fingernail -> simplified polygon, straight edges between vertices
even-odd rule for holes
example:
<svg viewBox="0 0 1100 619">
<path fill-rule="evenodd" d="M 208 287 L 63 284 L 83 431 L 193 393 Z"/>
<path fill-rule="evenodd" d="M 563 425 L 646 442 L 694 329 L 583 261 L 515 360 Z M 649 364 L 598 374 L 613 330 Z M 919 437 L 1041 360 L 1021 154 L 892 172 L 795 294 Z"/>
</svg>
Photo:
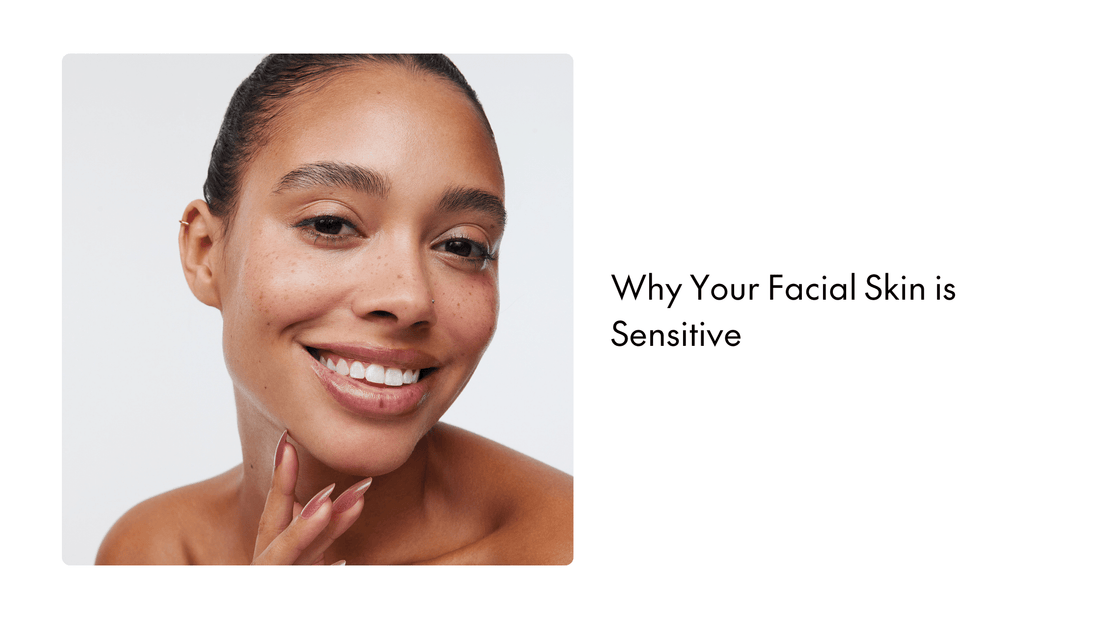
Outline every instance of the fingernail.
<svg viewBox="0 0 1100 619">
<path fill-rule="evenodd" d="M 372 482 L 372 478 L 367 478 L 358 484 L 344 491 L 334 503 L 333 508 L 334 513 L 340 513 L 346 511 L 351 508 L 370 486 Z"/>
<path fill-rule="evenodd" d="M 300 515 L 301 519 L 307 519 L 315 513 L 321 506 L 334 489 L 335 484 L 330 484 L 311 499 L 303 509 Z"/>
<path fill-rule="evenodd" d="M 346 565 L 346 560 L 340 560 L 332 564 L 334 566 L 341 566 Z"/>
<path fill-rule="evenodd" d="M 283 455 L 283 446 L 285 445 L 288 434 L 288 430 L 284 430 L 283 434 L 281 436 L 276 448 L 274 458 L 274 464 L 273 469 L 277 468 L 282 459 Z"/>
</svg>

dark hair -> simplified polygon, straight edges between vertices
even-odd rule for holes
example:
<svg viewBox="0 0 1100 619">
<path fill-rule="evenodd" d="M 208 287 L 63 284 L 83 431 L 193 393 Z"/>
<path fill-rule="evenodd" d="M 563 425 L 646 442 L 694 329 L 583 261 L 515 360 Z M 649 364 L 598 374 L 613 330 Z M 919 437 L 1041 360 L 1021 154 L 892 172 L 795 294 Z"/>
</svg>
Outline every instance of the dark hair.
<svg viewBox="0 0 1100 619">
<path fill-rule="evenodd" d="M 284 55 L 276 54 L 265 57 L 236 90 L 229 104 L 211 154 L 207 177 L 203 187 L 204 198 L 213 214 L 223 220 L 223 225 L 227 228 L 235 208 L 242 177 L 247 165 L 262 147 L 269 136 L 272 122 L 283 109 L 283 99 L 320 88 L 339 73 L 359 65 L 386 64 L 402 66 L 413 72 L 424 72 L 440 77 L 459 89 L 475 107 L 491 139 L 493 134 L 487 118 L 475 92 L 451 60 L 442 54 L 356 54 Z"/>
</svg>

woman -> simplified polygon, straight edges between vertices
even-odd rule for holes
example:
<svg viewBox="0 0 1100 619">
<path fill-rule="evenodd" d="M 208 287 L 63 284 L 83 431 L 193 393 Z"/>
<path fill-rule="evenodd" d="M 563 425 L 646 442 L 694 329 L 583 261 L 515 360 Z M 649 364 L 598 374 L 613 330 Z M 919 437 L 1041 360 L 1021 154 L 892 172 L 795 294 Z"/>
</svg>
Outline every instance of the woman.
<svg viewBox="0 0 1100 619">
<path fill-rule="evenodd" d="M 383 56 L 276 57 L 267 57 L 233 97 L 213 153 L 203 201 L 189 203 L 180 222 L 180 257 L 193 294 L 222 313 L 224 353 L 235 396 L 244 463 L 218 477 L 150 499 L 131 510 L 109 532 L 96 559 L 100 563 L 556 563 L 572 561 L 572 477 L 485 439 L 437 422 L 469 380 L 494 332 L 498 308 L 497 259 L 505 221 L 503 176 L 490 124 L 463 76 L 443 57 Z"/>
</svg>

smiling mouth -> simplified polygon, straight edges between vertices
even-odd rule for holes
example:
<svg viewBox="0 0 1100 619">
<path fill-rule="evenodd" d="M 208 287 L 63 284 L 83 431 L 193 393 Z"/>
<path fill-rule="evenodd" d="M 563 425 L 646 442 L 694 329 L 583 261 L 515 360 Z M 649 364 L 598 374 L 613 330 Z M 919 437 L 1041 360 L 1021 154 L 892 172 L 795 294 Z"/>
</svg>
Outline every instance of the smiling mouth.
<svg viewBox="0 0 1100 619">
<path fill-rule="evenodd" d="M 306 347 L 309 354 L 323 366 L 340 375 L 381 386 L 397 387 L 413 384 L 433 373 L 438 368 L 432 367 L 415 369 L 396 367 L 389 367 L 374 363 L 365 363 L 359 360 L 345 358 L 329 351 Z"/>
</svg>

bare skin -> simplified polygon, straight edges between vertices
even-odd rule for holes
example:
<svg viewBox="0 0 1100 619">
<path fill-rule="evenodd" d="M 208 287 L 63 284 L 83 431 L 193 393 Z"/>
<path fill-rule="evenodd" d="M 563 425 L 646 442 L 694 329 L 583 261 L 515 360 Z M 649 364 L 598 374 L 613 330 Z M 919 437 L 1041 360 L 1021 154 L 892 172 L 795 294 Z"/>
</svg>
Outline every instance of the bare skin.
<svg viewBox="0 0 1100 619">
<path fill-rule="evenodd" d="M 412 460 L 422 471 L 423 492 L 401 497 L 384 476 L 377 477 L 359 502 L 363 512 L 349 530 L 324 550 L 324 563 L 343 560 L 350 564 L 569 564 L 572 560 L 572 477 L 491 441 L 446 424 L 439 424 L 419 445 Z M 101 547 L 96 564 L 250 564 L 267 546 L 258 549 L 256 541 L 260 520 L 255 505 L 242 500 L 244 463 L 216 477 L 162 494 L 134 507 L 114 525 Z M 272 461 L 249 464 L 270 472 Z M 309 497 L 297 497 L 298 512 Z M 327 511 L 313 516 L 331 515 L 331 499 Z M 343 490 L 338 484 L 333 498 Z"/>
<path fill-rule="evenodd" d="M 224 357 L 233 383 L 243 464 L 217 477 L 155 497 L 132 509 L 107 533 L 97 563 L 241 564 L 395 564 L 428 563 L 565 564 L 572 560 L 572 477 L 481 437 L 437 422 L 468 382 L 495 331 L 499 306 L 497 258 L 504 227 L 504 181 L 495 143 L 467 97 L 439 78 L 388 65 L 349 70 L 284 102 L 264 147 L 248 162 L 230 225 L 198 199 L 185 208 L 178 238 L 184 274 L 195 297 L 222 312 Z M 385 382 L 370 376 L 372 367 L 385 372 Z"/>
</svg>

